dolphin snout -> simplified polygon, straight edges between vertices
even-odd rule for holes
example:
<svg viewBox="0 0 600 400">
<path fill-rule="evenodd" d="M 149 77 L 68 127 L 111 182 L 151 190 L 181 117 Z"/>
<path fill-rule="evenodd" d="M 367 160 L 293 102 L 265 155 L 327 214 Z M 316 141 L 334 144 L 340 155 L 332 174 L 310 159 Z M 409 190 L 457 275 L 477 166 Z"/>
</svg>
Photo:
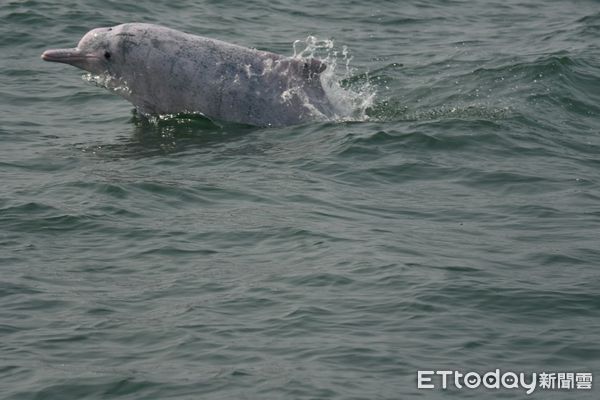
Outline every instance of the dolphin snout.
<svg viewBox="0 0 600 400">
<path fill-rule="evenodd" d="M 69 49 L 52 49 L 44 51 L 41 57 L 44 61 L 65 63 L 68 64 L 73 64 L 79 61 L 81 61 L 87 58 L 79 49 L 75 48 L 71 48 Z"/>
</svg>

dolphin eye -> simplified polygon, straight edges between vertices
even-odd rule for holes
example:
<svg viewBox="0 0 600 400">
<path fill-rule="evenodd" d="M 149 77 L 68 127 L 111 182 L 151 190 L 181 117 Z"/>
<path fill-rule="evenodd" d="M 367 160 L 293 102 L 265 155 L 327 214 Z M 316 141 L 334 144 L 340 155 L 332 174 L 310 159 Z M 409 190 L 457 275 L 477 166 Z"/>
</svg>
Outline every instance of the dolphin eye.
<svg viewBox="0 0 600 400">
<path fill-rule="evenodd" d="M 106 51 L 105 50 L 104 56 L 106 60 L 107 58 L 107 60 L 111 58 L 111 56 L 110 52 Z"/>
</svg>

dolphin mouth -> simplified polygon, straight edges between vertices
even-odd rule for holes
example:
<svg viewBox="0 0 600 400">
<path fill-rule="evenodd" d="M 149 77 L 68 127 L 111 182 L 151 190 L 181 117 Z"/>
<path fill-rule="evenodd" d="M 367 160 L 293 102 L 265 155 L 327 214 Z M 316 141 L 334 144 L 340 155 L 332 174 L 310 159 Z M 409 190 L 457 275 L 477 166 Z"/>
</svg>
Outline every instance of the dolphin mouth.
<svg viewBox="0 0 600 400">
<path fill-rule="evenodd" d="M 75 47 L 70 49 L 53 49 L 44 51 L 41 57 L 44 61 L 64 63 L 69 64 L 73 64 L 91 58 L 96 58 L 85 54 Z"/>
</svg>

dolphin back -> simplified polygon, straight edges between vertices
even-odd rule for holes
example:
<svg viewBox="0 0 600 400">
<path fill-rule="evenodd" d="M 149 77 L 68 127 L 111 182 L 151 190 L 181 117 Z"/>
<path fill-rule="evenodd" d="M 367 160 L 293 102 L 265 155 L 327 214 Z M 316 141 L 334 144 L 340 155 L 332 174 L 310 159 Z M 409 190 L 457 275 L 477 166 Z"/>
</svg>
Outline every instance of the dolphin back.
<svg viewBox="0 0 600 400">
<path fill-rule="evenodd" d="M 277 126 L 294 124 L 314 119 L 326 119 L 335 114 L 321 83 L 320 75 L 328 66 L 317 59 L 296 59 L 265 51 L 251 49 L 222 41 L 189 34 L 157 25 L 132 23 L 114 27 L 119 56 L 113 72 L 128 85 L 129 91 L 119 93 L 128 99 L 144 114 L 171 114 L 183 112 L 198 112 L 210 118 L 262 126 Z"/>
</svg>

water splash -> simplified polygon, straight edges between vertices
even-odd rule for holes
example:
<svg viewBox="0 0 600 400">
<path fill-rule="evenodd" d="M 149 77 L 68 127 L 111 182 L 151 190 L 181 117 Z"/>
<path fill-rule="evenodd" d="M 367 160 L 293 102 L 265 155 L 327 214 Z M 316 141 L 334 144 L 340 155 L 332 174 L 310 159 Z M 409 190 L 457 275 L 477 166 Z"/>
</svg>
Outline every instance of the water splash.
<svg viewBox="0 0 600 400">
<path fill-rule="evenodd" d="M 320 74 L 321 84 L 328 98 L 334 107 L 336 116 L 332 119 L 339 121 L 364 121 L 369 119 L 367 111 L 373 104 L 376 93 L 376 89 L 368 79 L 351 86 L 341 87 L 340 81 L 347 80 L 356 74 L 356 69 L 351 67 L 350 64 L 353 58 L 347 46 L 343 46 L 339 49 L 335 47 L 333 39 L 319 39 L 314 36 L 309 36 L 305 39 L 293 41 L 293 59 L 309 59 L 314 58 L 324 62 L 327 66 L 326 70 Z"/>
<path fill-rule="evenodd" d="M 82 75 L 82 79 L 87 82 L 99 87 L 107 89 L 125 97 L 129 96 L 132 92 L 127 83 L 121 79 L 117 79 L 106 73 L 106 74 L 97 75 L 88 73 Z"/>
</svg>

